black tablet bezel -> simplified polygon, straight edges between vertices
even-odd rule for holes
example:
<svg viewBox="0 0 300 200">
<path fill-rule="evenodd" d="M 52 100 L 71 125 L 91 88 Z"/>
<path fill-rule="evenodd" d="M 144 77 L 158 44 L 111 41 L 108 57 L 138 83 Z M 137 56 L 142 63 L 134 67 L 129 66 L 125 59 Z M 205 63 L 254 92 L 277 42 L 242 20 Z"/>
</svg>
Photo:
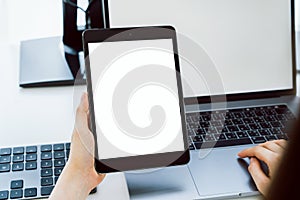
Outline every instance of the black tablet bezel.
<svg viewBox="0 0 300 200">
<path fill-rule="evenodd" d="M 95 142 L 95 167 L 97 172 L 102 173 L 108 173 L 113 172 L 133 170 L 155 168 L 187 164 L 190 159 L 187 137 L 184 103 L 179 63 L 178 50 L 176 36 L 176 32 L 174 28 L 170 26 L 158 26 L 154 27 L 135 27 L 125 28 L 103 29 L 92 29 L 86 30 L 83 34 L 83 45 L 85 61 L 86 75 L 89 104 L 90 120 L 90 128 L 94 136 Z M 91 78 L 91 72 L 90 68 L 88 44 L 93 43 L 120 41 L 152 40 L 150 39 L 172 39 L 173 45 L 174 57 L 178 90 L 179 103 L 180 109 L 184 147 L 184 151 L 173 152 L 136 156 L 107 159 L 99 161 L 97 142 L 94 107 L 93 98 L 93 88 Z M 170 158 L 177 158 L 173 161 L 169 162 Z M 112 37 L 118 33 L 118 37 Z M 134 31 L 134 29 L 138 29 L 138 31 Z M 127 34 L 119 34 L 125 32 Z M 116 168 L 111 166 L 119 166 Z"/>
</svg>

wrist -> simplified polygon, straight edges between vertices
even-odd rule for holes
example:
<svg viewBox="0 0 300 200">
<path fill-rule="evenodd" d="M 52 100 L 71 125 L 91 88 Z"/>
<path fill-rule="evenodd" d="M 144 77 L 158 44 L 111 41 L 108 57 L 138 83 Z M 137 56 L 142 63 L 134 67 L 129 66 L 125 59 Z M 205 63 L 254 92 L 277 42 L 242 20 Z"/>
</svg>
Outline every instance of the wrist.
<svg viewBox="0 0 300 200">
<path fill-rule="evenodd" d="M 79 188 L 77 189 L 81 191 L 81 193 L 86 193 L 84 194 L 88 195 L 90 191 L 94 188 L 93 184 L 93 180 L 90 180 L 91 175 L 88 173 L 90 173 L 89 170 L 84 170 L 86 171 L 79 170 L 79 168 L 75 165 L 74 165 L 69 162 L 66 166 L 66 170 L 64 170 L 66 173 L 66 175 L 73 185 Z"/>
<path fill-rule="evenodd" d="M 67 164 L 64 169 L 58 180 L 55 187 L 50 196 L 49 199 L 54 200 L 58 199 L 75 200 L 79 200 L 86 199 L 89 194 L 91 190 L 88 181 L 83 174 L 76 169 L 76 166 L 74 166 Z"/>
</svg>

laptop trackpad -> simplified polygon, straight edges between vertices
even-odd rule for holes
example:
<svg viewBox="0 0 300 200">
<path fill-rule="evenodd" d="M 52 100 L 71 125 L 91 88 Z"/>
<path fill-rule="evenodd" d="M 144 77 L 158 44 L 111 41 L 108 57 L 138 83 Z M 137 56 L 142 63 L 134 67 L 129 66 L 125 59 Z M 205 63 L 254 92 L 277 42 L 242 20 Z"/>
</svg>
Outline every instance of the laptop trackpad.
<svg viewBox="0 0 300 200">
<path fill-rule="evenodd" d="M 191 160 L 188 166 L 191 171 L 193 177 L 196 185 L 201 196 L 243 196 L 255 194 L 258 194 L 257 189 L 247 169 L 249 161 L 248 159 L 238 159 L 237 153 L 248 146 L 243 146 L 241 147 L 219 148 L 214 149 L 205 156 L 201 155 L 199 151 L 191 151 Z"/>
<path fill-rule="evenodd" d="M 156 199 L 172 200 L 177 199 L 194 199 L 198 197 L 198 193 L 196 189 L 187 166 L 181 166 L 169 167 L 153 171 L 149 170 L 145 170 L 144 173 L 139 172 L 133 173 L 125 173 L 125 175 L 130 195 L 130 199 L 140 200 L 151 199 L 151 200 Z"/>
</svg>

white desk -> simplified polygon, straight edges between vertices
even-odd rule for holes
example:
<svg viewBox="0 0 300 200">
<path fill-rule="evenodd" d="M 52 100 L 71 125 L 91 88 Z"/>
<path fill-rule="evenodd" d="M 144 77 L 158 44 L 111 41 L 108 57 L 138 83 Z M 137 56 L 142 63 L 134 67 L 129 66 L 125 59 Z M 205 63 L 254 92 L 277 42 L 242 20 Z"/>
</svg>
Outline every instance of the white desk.
<svg viewBox="0 0 300 200">
<path fill-rule="evenodd" d="M 79 100 L 73 104 L 73 87 L 38 88 L 32 89 L 23 89 L 18 86 L 19 68 L 19 44 L 20 40 L 61 35 L 62 29 L 62 0 L 47 0 L 43 1 L 31 0 L 26 1 L 12 0 L 0 0 L 0 22 L 1 26 L 0 37 L 0 56 L 1 60 L 0 67 L 2 74 L 0 81 L 1 100 L 0 103 L 0 146 L 11 146 L 36 144 L 55 143 L 65 141 L 70 141 L 74 122 L 74 110 Z M 89 196 L 89 199 L 129 199 L 128 191 L 123 173 L 108 175 L 104 181 L 98 188 L 98 192 Z M 78 89 L 84 91 L 85 87 L 78 87 Z"/>
<path fill-rule="evenodd" d="M 61 0 L 46 0 L 42 1 L 32 0 L 23 1 L 7 0 L 2 0 L 0 3 L 0 22 L 1 26 L 0 39 L 0 56 L 1 60 L 0 67 L 1 71 L 0 88 L 1 93 L 0 110 L 0 136 L 1 134 L 0 146 L 11 146 L 62 142 L 63 141 L 70 141 L 74 120 L 74 109 L 78 103 L 79 98 L 75 98 L 75 102 L 73 102 L 73 87 L 69 86 L 63 87 L 23 89 L 18 86 L 19 68 L 19 41 L 25 39 L 49 36 L 60 35 L 61 27 L 53 20 L 61 20 Z M 103 183 L 98 187 L 98 191 L 95 195 L 90 195 L 88 199 L 129 199 L 126 183 L 123 174 L 118 174 L 108 175 Z M 77 86 L 78 90 L 85 91 L 85 86 Z M 39 21 L 40 16 L 47 16 L 45 21 Z M 44 4 L 47 9 L 43 11 L 38 9 Z M 257 199 L 257 197 L 245 198 L 246 199 Z M 32 16 L 33 12 L 37 15 Z M 32 11 L 33 8 L 38 10 Z"/>
</svg>

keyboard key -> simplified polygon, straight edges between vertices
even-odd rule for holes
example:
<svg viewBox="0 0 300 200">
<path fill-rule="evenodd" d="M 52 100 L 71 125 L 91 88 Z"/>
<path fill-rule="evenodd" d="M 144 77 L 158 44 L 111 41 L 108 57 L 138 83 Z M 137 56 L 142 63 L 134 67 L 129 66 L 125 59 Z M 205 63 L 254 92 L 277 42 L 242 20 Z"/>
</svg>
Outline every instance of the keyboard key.
<svg viewBox="0 0 300 200">
<path fill-rule="evenodd" d="M 193 144 L 190 144 L 189 146 L 189 150 L 195 150 L 195 148 Z"/>
<path fill-rule="evenodd" d="M 11 155 L 11 148 L 3 148 L 1 149 L 0 150 L 0 155 L 2 156 L 7 155 Z"/>
<path fill-rule="evenodd" d="M 0 191 L 0 200 L 4 200 L 8 199 L 9 192 L 6 190 L 4 191 Z"/>
<path fill-rule="evenodd" d="M 37 169 L 37 162 L 27 162 L 25 165 L 25 169 L 28 170 L 33 170 Z"/>
<path fill-rule="evenodd" d="M 239 131 L 238 127 L 236 126 L 227 126 L 227 128 L 229 131 L 230 132 L 234 132 Z"/>
<path fill-rule="evenodd" d="M 24 154 L 24 147 L 16 147 L 14 148 L 13 149 L 13 154 Z"/>
<path fill-rule="evenodd" d="M 225 118 L 226 119 L 235 119 L 235 117 L 233 113 L 229 112 L 227 112 Z"/>
<path fill-rule="evenodd" d="M 201 128 L 208 128 L 210 125 L 211 124 L 207 121 L 202 121 L 204 122 L 200 122 L 199 124 Z"/>
<path fill-rule="evenodd" d="M 278 134 L 275 136 L 279 139 L 282 139 L 287 140 L 289 138 L 284 134 Z"/>
<path fill-rule="evenodd" d="M 41 187 L 41 194 L 42 196 L 46 196 L 50 195 L 54 187 L 55 186 L 49 186 L 45 187 Z"/>
<path fill-rule="evenodd" d="M 276 140 L 278 139 L 273 135 L 268 135 L 264 137 L 269 141 Z"/>
<path fill-rule="evenodd" d="M 223 130 L 222 128 L 221 133 L 228 133 L 230 131 L 226 128 L 228 127 L 223 127 Z"/>
<path fill-rule="evenodd" d="M 23 171 L 24 169 L 24 163 L 13 163 L 12 166 L 12 171 Z"/>
<path fill-rule="evenodd" d="M 217 132 L 217 130 L 213 127 L 209 127 L 209 129 L 208 127 L 206 131 L 207 133 L 208 134 L 216 134 Z"/>
<path fill-rule="evenodd" d="M 254 120 L 251 118 L 243 118 L 244 123 L 247 124 L 254 123 Z"/>
<path fill-rule="evenodd" d="M 202 128 L 200 128 L 196 130 L 196 135 L 205 135 L 206 133 L 206 131 Z"/>
<path fill-rule="evenodd" d="M 42 152 L 41 155 L 41 159 L 43 160 L 47 160 L 52 159 L 52 152 Z"/>
<path fill-rule="evenodd" d="M 70 150 L 70 147 L 71 143 L 66 143 L 66 150 Z"/>
<path fill-rule="evenodd" d="M 240 125 L 245 123 L 240 119 L 232 119 L 232 122 L 236 125 Z"/>
<path fill-rule="evenodd" d="M 22 154 L 17 154 L 19 155 L 14 155 L 13 157 L 13 161 L 14 163 L 19 162 L 23 162 L 24 160 L 24 155 Z"/>
<path fill-rule="evenodd" d="M 261 117 L 259 116 L 264 116 L 265 114 L 263 110 L 256 110 L 254 111 L 255 115 Z"/>
<path fill-rule="evenodd" d="M 255 130 L 260 129 L 260 126 L 254 123 L 250 123 L 252 124 L 248 124 L 250 128 L 250 130 Z"/>
<path fill-rule="evenodd" d="M 70 150 L 66 150 L 66 154 L 67 160 L 69 158 Z"/>
<path fill-rule="evenodd" d="M 259 123 L 260 127 L 264 128 L 262 129 L 272 128 L 270 124 L 265 122 L 261 123 Z"/>
<path fill-rule="evenodd" d="M 22 189 L 19 189 L 15 190 L 11 190 L 10 194 L 10 198 L 12 199 L 16 199 L 24 197 L 23 196 L 23 190 Z"/>
<path fill-rule="evenodd" d="M 53 170 L 51 169 L 42 169 L 41 172 L 41 177 L 46 177 L 53 176 Z"/>
<path fill-rule="evenodd" d="M 60 151 L 64 150 L 64 144 L 54 144 L 53 146 L 53 150 L 56 151 Z"/>
<path fill-rule="evenodd" d="M 257 136 L 259 137 L 252 137 L 253 143 L 258 144 L 258 143 L 262 143 L 266 142 L 265 138 L 261 136 Z"/>
<path fill-rule="evenodd" d="M 259 132 L 255 130 L 253 131 L 247 131 L 247 132 L 249 136 L 254 137 L 260 136 Z"/>
<path fill-rule="evenodd" d="M 254 117 L 253 120 L 257 123 L 261 123 L 265 122 L 264 118 L 262 117 Z"/>
<path fill-rule="evenodd" d="M 61 167 L 56 168 L 54 170 L 54 174 L 55 176 L 59 176 L 62 172 L 63 168 Z"/>
<path fill-rule="evenodd" d="M 216 142 L 200 142 L 194 143 L 196 149 L 205 148 L 222 147 L 228 146 L 243 145 L 248 144 L 252 144 L 252 141 L 248 138 L 242 138 L 244 139 L 230 140 L 220 140 Z"/>
<path fill-rule="evenodd" d="M 285 108 L 283 107 L 281 108 L 275 108 L 275 112 L 278 114 L 285 114 L 289 112 L 286 106 Z"/>
<path fill-rule="evenodd" d="M 10 164 L 0 164 L 0 173 L 3 172 L 9 172 L 10 170 Z"/>
<path fill-rule="evenodd" d="M 281 123 L 277 121 L 273 122 L 270 122 L 271 126 L 275 128 L 282 127 L 283 127 Z"/>
<path fill-rule="evenodd" d="M 248 134 L 245 132 L 238 132 L 236 133 L 239 138 L 248 138 Z"/>
<path fill-rule="evenodd" d="M 15 181 L 11 181 L 11 185 L 10 188 L 13 189 L 19 189 L 23 188 L 23 180 L 13 180 Z"/>
<path fill-rule="evenodd" d="M 224 123 L 225 126 L 230 126 L 234 125 L 232 121 L 229 119 L 227 119 Z"/>
<path fill-rule="evenodd" d="M 48 168 L 52 167 L 52 161 L 50 160 L 45 160 L 41 161 L 41 167 L 44 168 Z"/>
<path fill-rule="evenodd" d="M 211 115 L 203 115 L 201 116 L 202 120 L 207 122 L 211 120 Z"/>
<path fill-rule="evenodd" d="M 250 130 L 249 126 L 247 125 L 238 125 L 238 128 L 242 131 Z"/>
<path fill-rule="evenodd" d="M 276 121 L 276 118 L 273 116 L 265 116 L 264 119 L 269 122 L 272 121 Z M 285 119 L 285 118 L 283 115 L 284 119 Z"/>
<path fill-rule="evenodd" d="M 248 118 L 255 117 L 256 116 L 254 112 L 252 111 L 247 111 L 243 114 Z"/>
<path fill-rule="evenodd" d="M 29 146 L 27 147 L 26 148 L 26 153 L 28 154 L 33 153 L 37 153 L 37 146 Z"/>
<path fill-rule="evenodd" d="M 259 133 L 261 133 L 259 134 L 263 136 L 270 135 L 269 131 L 267 130 L 258 130 Z"/>
<path fill-rule="evenodd" d="M 244 114 L 241 112 L 235 112 L 234 115 L 236 119 L 240 119 L 244 117 Z"/>
<path fill-rule="evenodd" d="M 11 161 L 11 156 L 9 155 L 5 156 L 0 156 L 0 164 L 6 163 L 10 163 Z"/>
<path fill-rule="evenodd" d="M 227 133 L 225 134 L 227 138 L 228 139 L 237 139 L 237 137 L 235 133 Z"/>
<path fill-rule="evenodd" d="M 187 132 L 189 136 L 194 136 L 195 134 L 193 130 L 192 129 L 188 129 Z"/>
<path fill-rule="evenodd" d="M 41 152 L 47 152 L 52 151 L 52 145 L 42 145 L 41 148 Z"/>
<path fill-rule="evenodd" d="M 42 178 L 41 181 L 41 186 L 46 186 L 53 185 L 53 178 L 51 177 L 47 177 L 49 178 Z"/>
<path fill-rule="evenodd" d="M 65 158 L 65 154 L 64 151 L 55 151 L 54 154 L 54 158 L 56 159 Z"/>
<path fill-rule="evenodd" d="M 193 137 L 193 141 L 196 142 L 202 142 L 203 140 L 202 136 L 200 135 L 196 135 L 198 136 Z"/>
<path fill-rule="evenodd" d="M 55 184 L 56 184 L 59 178 L 57 175 L 54 179 L 55 180 Z"/>
<path fill-rule="evenodd" d="M 268 108 L 263 111 L 268 115 L 266 116 L 276 115 L 276 113 L 274 109 L 274 107 L 266 107 Z"/>
<path fill-rule="evenodd" d="M 27 154 L 26 157 L 26 161 L 36 161 L 37 159 L 37 154 L 31 153 L 33 154 Z"/>
<path fill-rule="evenodd" d="M 226 140 L 225 134 L 215 134 L 214 136 L 216 140 Z"/>
<path fill-rule="evenodd" d="M 281 129 L 277 128 L 271 128 L 273 129 L 269 129 L 269 132 L 273 135 L 278 134 L 282 134 L 282 133 Z"/>
<path fill-rule="evenodd" d="M 212 127 L 224 126 L 222 125 L 224 125 L 221 121 L 217 120 L 218 121 L 211 121 L 210 123 Z"/>
<path fill-rule="evenodd" d="M 277 115 L 275 116 L 277 120 L 282 121 L 287 121 L 288 120 L 285 115 Z M 276 121 L 275 119 L 274 121 Z"/>
<path fill-rule="evenodd" d="M 221 114 L 223 113 L 219 113 L 218 111 L 212 114 L 214 120 L 225 120 L 225 117 Z M 225 112 L 224 113 L 225 115 Z"/>
<path fill-rule="evenodd" d="M 57 167 L 61 167 L 65 166 L 65 160 L 63 159 L 59 159 L 54 161 L 54 166 Z"/>
<path fill-rule="evenodd" d="M 208 141 L 215 141 L 215 139 L 213 135 L 206 135 L 202 137 L 205 139 L 203 140 Z"/>
<path fill-rule="evenodd" d="M 26 190 L 25 188 L 24 195 L 26 197 L 36 197 L 37 195 L 37 188 L 27 188 Z"/>
</svg>

